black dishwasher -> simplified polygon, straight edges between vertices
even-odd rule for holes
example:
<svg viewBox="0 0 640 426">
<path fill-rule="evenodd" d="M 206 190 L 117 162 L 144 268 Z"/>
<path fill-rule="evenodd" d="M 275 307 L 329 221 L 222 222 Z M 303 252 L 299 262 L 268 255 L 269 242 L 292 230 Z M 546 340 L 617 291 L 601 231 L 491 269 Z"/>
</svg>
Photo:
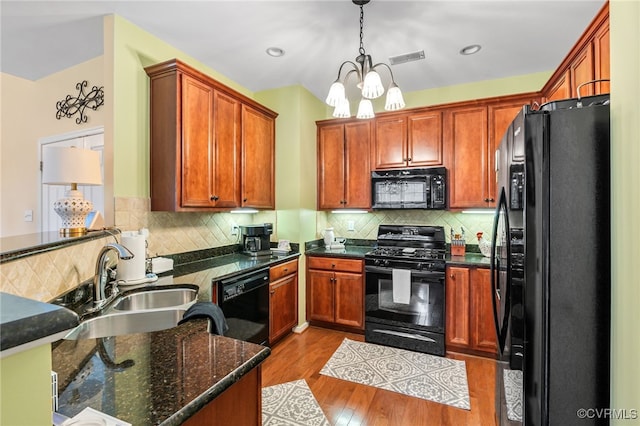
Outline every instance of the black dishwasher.
<svg viewBox="0 0 640 426">
<path fill-rule="evenodd" d="M 269 268 L 267 267 L 236 275 L 216 282 L 217 288 L 218 304 L 224 313 L 229 329 L 224 336 L 259 344 L 266 345 L 269 337 Z"/>
</svg>

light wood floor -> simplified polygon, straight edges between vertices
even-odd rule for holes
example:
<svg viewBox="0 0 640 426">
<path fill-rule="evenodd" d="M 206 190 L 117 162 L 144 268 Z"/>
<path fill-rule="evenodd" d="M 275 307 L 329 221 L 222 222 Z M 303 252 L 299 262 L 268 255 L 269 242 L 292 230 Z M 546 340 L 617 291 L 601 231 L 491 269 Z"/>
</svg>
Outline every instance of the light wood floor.
<svg viewBox="0 0 640 426">
<path fill-rule="evenodd" d="M 319 328 L 311 327 L 301 334 L 292 334 L 274 346 L 270 357 L 262 365 L 262 386 L 265 387 L 304 378 L 331 424 L 337 426 L 415 426 L 419 425 L 458 426 L 480 426 L 495 425 L 494 409 L 495 379 L 495 361 L 478 357 L 455 354 L 448 354 L 450 358 L 464 359 L 466 363 L 471 407 L 470 411 L 402 395 L 397 393 L 337 379 L 319 374 L 319 372 L 335 351 L 345 337 L 355 340 L 363 341 L 365 336 Z"/>
</svg>

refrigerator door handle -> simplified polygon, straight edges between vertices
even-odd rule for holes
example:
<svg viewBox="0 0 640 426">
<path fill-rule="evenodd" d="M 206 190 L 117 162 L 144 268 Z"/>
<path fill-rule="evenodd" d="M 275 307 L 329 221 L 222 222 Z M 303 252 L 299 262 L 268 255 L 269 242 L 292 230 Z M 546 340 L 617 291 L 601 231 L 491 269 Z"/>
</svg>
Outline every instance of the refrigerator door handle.
<svg viewBox="0 0 640 426">
<path fill-rule="evenodd" d="M 510 310 L 510 280 L 511 276 L 510 271 L 510 259 L 511 255 L 510 244 L 510 233 L 507 198 L 504 187 L 501 190 L 494 220 L 492 239 L 492 255 L 490 259 L 490 266 L 491 284 L 493 292 L 492 298 L 492 302 L 494 318 L 494 323 L 498 340 L 499 351 L 503 354 L 508 330 Z M 501 325 L 498 310 L 498 302 L 502 303 L 501 293 L 498 278 L 501 272 L 502 268 L 498 252 L 497 244 L 498 225 L 502 211 L 504 214 L 506 238 L 505 241 L 507 251 L 506 262 L 506 283 L 504 307 L 504 314 Z"/>
<path fill-rule="evenodd" d="M 497 336 L 500 337 L 500 329 L 498 316 L 497 303 L 500 299 L 497 287 L 497 282 L 496 275 L 499 270 L 496 269 L 497 265 L 499 267 L 499 260 L 496 266 L 497 255 L 497 248 L 496 244 L 497 240 L 497 232 L 501 206 L 502 204 L 504 189 L 502 188 L 494 217 L 493 230 L 491 244 L 490 271 L 491 280 L 492 298 L 491 296 L 493 310 L 494 324 Z"/>
</svg>

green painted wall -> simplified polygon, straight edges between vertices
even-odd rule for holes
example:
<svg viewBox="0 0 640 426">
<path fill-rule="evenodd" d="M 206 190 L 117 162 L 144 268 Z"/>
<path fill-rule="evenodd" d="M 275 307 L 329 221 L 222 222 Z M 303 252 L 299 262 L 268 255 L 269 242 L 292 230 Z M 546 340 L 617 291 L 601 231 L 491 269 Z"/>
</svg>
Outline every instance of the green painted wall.
<svg viewBox="0 0 640 426">
<path fill-rule="evenodd" d="M 110 16 L 105 20 L 106 32 L 112 39 L 106 41 L 105 55 L 113 59 L 113 74 L 111 83 L 113 92 L 113 146 L 114 176 L 114 196 L 119 197 L 149 197 L 149 82 L 144 67 L 171 59 L 178 58 L 246 96 L 253 97 L 251 92 L 230 79 L 177 49 L 118 16 Z"/>
<path fill-rule="evenodd" d="M 637 140 L 640 133 L 640 108 L 638 104 L 640 91 L 640 2 L 627 0 L 611 0 L 610 6 L 611 88 L 611 125 L 612 147 L 611 157 L 612 175 L 612 296 L 611 408 L 627 410 L 626 415 L 631 415 L 630 410 L 635 409 L 636 419 L 612 419 L 612 425 L 640 425 L 640 333 L 637 328 L 640 323 L 640 285 L 637 275 L 637 264 L 640 254 L 637 241 L 640 236 L 640 226 L 637 221 L 640 208 L 640 170 L 638 166 L 640 159 L 640 145 Z"/>
<path fill-rule="evenodd" d="M 52 420 L 51 365 L 51 346 L 46 344 L 0 359 L 0 424 L 10 426 L 21 426 L 50 425 Z"/>
</svg>

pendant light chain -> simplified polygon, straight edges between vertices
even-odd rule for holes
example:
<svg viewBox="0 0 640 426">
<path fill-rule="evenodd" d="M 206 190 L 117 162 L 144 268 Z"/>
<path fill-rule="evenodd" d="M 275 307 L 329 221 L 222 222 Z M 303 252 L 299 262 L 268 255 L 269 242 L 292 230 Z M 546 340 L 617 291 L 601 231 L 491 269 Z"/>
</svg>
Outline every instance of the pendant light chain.
<svg viewBox="0 0 640 426">
<path fill-rule="evenodd" d="M 352 0 L 352 2 L 360 7 L 359 28 L 359 54 L 354 61 L 345 61 L 339 66 L 337 78 L 331 85 L 325 102 L 334 108 L 333 116 L 337 118 L 347 118 L 351 115 L 349 102 L 345 93 L 345 83 L 351 74 L 355 73 L 359 80 L 356 86 L 361 92 L 362 97 L 359 103 L 358 110 L 356 117 L 360 119 L 367 119 L 375 117 L 371 100 L 380 97 L 385 91 L 379 74 L 375 69 L 387 69 L 391 78 L 391 82 L 388 88 L 384 109 L 388 111 L 395 111 L 405 107 L 405 103 L 400 90 L 394 80 L 393 73 L 388 64 L 382 62 L 374 65 L 371 56 L 366 53 L 364 46 L 364 5 L 368 4 L 371 0 Z M 344 80 L 341 80 L 342 71 L 345 66 L 352 68 L 344 76 Z"/>
<path fill-rule="evenodd" d="M 363 20 L 364 14 L 363 9 L 363 5 L 360 5 L 360 21 L 359 19 L 360 27 L 360 31 L 359 35 L 360 41 L 359 52 L 362 56 L 363 55 L 365 54 L 365 50 L 363 44 Z"/>
</svg>

